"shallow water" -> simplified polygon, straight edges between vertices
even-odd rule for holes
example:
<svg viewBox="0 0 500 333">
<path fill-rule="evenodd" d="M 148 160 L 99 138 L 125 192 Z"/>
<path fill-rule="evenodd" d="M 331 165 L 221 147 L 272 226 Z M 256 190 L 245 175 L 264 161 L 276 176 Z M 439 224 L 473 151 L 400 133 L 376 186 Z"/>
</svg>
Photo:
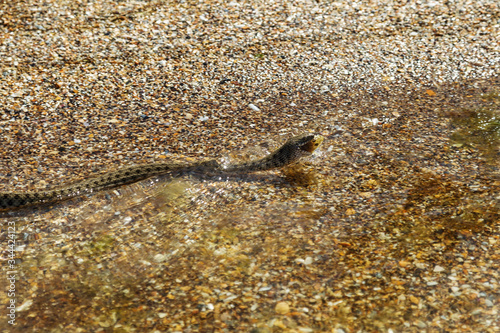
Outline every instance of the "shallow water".
<svg viewBox="0 0 500 333">
<path fill-rule="evenodd" d="M 154 178 L 111 191 L 77 199 L 4 219 L 15 223 L 18 239 L 16 261 L 20 322 L 27 326 L 36 326 L 42 316 L 44 328 L 61 323 L 90 328 L 129 330 L 135 327 L 177 330 L 188 329 L 203 330 L 218 324 L 234 330 L 249 327 L 240 318 L 253 318 L 254 327 L 300 327 L 314 329 L 363 327 L 377 330 L 434 327 L 479 317 L 482 325 L 494 328 L 498 295 L 498 226 L 499 208 L 497 163 L 484 160 L 482 149 L 455 145 L 439 132 L 406 132 L 397 117 L 391 122 L 366 122 L 366 116 L 350 114 L 349 119 L 365 130 L 363 138 L 352 134 L 347 123 L 345 129 L 332 131 L 313 159 L 285 170 L 229 177 L 190 175 L 179 178 L 164 177 Z M 428 121 L 429 128 L 446 125 L 445 133 L 453 138 L 469 121 L 456 122 L 457 114 L 451 114 L 451 126 L 442 123 L 449 115 L 444 111 L 441 117 L 413 116 L 416 122 Z M 282 316 L 274 306 L 282 300 L 292 307 L 288 316 Z M 248 152 L 240 151 L 239 155 L 257 156 L 266 150 Z M 65 318 L 64 312 L 74 313 L 71 319 Z"/>
</svg>

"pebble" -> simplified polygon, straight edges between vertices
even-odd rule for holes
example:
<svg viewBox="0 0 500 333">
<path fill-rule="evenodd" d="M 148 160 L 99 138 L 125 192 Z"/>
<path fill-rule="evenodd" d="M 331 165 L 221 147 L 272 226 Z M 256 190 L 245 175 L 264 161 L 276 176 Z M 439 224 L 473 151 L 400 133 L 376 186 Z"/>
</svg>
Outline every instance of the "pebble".
<svg viewBox="0 0 500 333">
<path fill-rule="evenodd" d="M 23 303 L 16 307 L 16 311 L 21 312 L 28 310 L 29 310 L 33 303 L 33 300 L 31 299 L 29 299 L 23 302 Z"/>
<path fill-rule="evenodd" d="M 283 315 L 289 313 L 290 309 L 290 308 L 287 302 L 278 302 L 275 307 L 275 312 Z"/>
<path fill-rule="evenodd" d="M 248 105 L 249 107 L 250 108 L 255 111 L 260 111 L 260 109 L 256 106 L 254 104 L 250 104 Z"/>
<path fill-rule="evenodd" d="M 437 273 L 445 271 L 445 268 L 438 265 L 435 266 L 433 271 L 435 272 L 439 272 Z"/>
<path fill-rule="evenodd" d="M 156 254 L 153 259 L 155 262 L 160 263 L 166 261 L 168 257 L 166 255 L 162 254 Z"/>
</svg>

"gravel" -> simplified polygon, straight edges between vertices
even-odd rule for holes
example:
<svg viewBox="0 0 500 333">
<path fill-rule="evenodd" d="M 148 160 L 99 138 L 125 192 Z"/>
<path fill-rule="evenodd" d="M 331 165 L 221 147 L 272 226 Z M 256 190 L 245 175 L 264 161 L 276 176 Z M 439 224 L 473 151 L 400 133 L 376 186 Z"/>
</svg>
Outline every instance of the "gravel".
<svg viewBox="0 0 500 333">
<path fill-rule="evenodd" d="M 16 326 L 0 320 L 0 328 L 14 331 L 39 330 L 89 331 L 270 332 L 440 331 L 455 332 L 495 332 L 499 330 L 499 184 L 497 120 L 500 107 L 500 8 L 498 1 L 320 2 L 312 1 L 284 2 L 54 1 L 12 1 L 0 3 L 0 191 L 21 191 L 54 186 L 126 165 L 170 161 L 190 162 L 208 158 L 244 160 L 263 156 L 295 133 L 318 132 L 328 138 L 312 159 L 286 170 L 228 177 L 195 174 L 177 179 L 157 177 L 115 190 L 48 206 L 1 213 L 3 246 L 7 246 L 7 221 L 16 226 Z M 0 302 L 5 305 L 11 300 L 2 292 Z"/>
</svg>

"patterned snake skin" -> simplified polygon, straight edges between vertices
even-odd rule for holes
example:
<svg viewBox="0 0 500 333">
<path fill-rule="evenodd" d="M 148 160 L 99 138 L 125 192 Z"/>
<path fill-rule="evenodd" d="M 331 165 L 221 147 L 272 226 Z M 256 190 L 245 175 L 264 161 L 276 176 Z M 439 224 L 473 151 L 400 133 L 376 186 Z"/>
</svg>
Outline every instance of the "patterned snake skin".
<svg viewBox="0 0 500 333">
<path fill-rule="evenodd" d="M 302 157 L 309 155 L 320 145 L 324 138 L 320 135 L 304 134 L 290 139 L 276 151 L 261 159 L 244 163 L 231 165 L 224 167 L 214 160 L 205 161 L 191 164 L 163 163 L 140 165 L 128 167 L 99 176 L 89 178 L 60 188 L 29 192 L 0 192 L 0 210 L 12 209 L 30 205 L 36 205 L 63 200 L 82 195 L 94 193 L 98 191 L 106 190 L 169 172 L 236 173 L 248 173 L 258 171 L 263 171 L 282 167 L 298 161 Z"/>
</svg>

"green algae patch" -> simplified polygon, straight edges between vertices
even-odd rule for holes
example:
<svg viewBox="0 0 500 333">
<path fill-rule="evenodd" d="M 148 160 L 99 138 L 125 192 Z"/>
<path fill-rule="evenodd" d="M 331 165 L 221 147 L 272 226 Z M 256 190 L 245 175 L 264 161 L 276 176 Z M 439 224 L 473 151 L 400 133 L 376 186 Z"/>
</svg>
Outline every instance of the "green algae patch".
<svg viewBox="0 0 500 333">
<path fill-rule="evenodd" d="M 90 243 L 88 248 L 87 250 L 89 255 L 92 256 L 99 256 L 109 251 L 114 247 L 116 243 L 116 239 L 114 237 L 107 235 L 103 235 L 103 236 L 99 238 L 93 242 Z"/>
<path fill-rule="evenodd" d="M 500 152 L 500 92 L 494 91 L 481 96 L 482 105 L 476 108 L 467 108 L 450 113 L 452 126 L 456 129 L 451 136 L 452 146 L 459 148 L 467 148 L 478 149 L 489 163 L 498 163 L 498 159 Z"/>
</svg>

